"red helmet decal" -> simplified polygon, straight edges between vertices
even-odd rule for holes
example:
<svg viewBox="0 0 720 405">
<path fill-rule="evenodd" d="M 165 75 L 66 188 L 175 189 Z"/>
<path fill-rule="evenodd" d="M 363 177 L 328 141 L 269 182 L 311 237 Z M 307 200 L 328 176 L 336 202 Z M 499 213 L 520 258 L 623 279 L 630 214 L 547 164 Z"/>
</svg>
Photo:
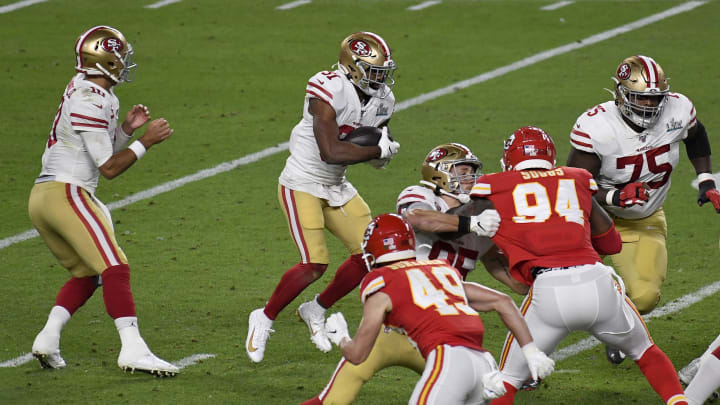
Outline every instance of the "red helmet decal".
<svg viewBox="0 0 720 405">
<path fill-rule="evenodd" d="M 352 52 L 357 55 L 361 57 L 366 57 L 371 55 L 372 49 L 368 43 L 362 40 L 352 40 L 349 46 Z"/>
<path fill-rule="evenodd" d="M 101 44 L 102 48 L 107 52 L 121 52 L 123 48 L 123 44 L 119 39 L 110 37 L 103 40 Z"/>
<path fill-rule="evenodd" d="M 445 157 L 448 153 L 447 149 L 443 148 L 436 148 L 430 152 L 426 159 L 426 162 L 431 162 L 436 161 Z"/>
<path fill-rule="evenodd" d="M 631 71 L 630 65 L 627 63 L 623 63 L 618 67 L 617 74 L 618 78 L 622 80 L 626 80 L 630 77 Z"/>
</svg>

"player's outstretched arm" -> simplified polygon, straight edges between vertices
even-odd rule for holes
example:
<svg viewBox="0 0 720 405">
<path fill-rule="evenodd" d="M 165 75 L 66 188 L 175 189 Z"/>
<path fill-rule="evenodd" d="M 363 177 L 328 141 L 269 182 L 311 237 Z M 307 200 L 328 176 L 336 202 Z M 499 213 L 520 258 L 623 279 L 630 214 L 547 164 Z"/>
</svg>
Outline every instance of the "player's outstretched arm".
<svg viewBox="0 0 720 405">
<path fill-rule="evenodd" d="M 590 216 L 591 236 L 592 244 L 596 251 L 602 255 L 616 254 L 620 252 L 622 248 L 622 243 L 620 235 L 614 227 L 614 223 L 605 210 L 601 207 L 597 201 L 593 199 L 592 204 L 592 208 Z"/>
<path fill-rule="evenodd" d="M 354 338 L 350 339 L 346 337 L 341 339 L 336 343 L 342 351 L 344 357 L 352 364 L 359 364 L 366 360 L 369 355 L 376 340 L 386 315 L 392 308 L 392 303 L 388 295 L 382 292 L 377 292 L 366 299 L 364 306 L 363 317 Z M 332 331 L 328 330 L 329 338 Z"/>
<path fill-rule="evenodd" d="M 125 171 L 136 161 L 140 159 L 151 146 L 162 142 L 171 136 L 173 132 L 168 123 L 163 117 L 150 122 L 145 133 L 141 138 L 134 142 L 127 148 L 114 154 L 105 162 L 99 168 L 100 173 L 107 179 L 113 179 Z"/>
<path fill-rule="evenodd" d="M 507 286 L 516 293 L 524 295 L 529 291 L 529 287 L 513 278 L 509 272 L 509 264 L 506 257 L 500 252 L 496 246 L 492 246 L 481 258 L 486 271 L 496 279 Z"/>
<path fill-rule="evenodd" d="M 339 130 L 336 120 L 336 112 L 330 105 L 313 97 L 309 103 L 309 111 L 313 118 L 313 128 L 314 134 L 320 153 L 321 159 L 328 164 L 347 165 L 362 162 L 381 157 L 381 149 L 377 146 L 362 146 L 356 145 L 350 142 L 344 142 L 339 140 Z"/>
</svg>

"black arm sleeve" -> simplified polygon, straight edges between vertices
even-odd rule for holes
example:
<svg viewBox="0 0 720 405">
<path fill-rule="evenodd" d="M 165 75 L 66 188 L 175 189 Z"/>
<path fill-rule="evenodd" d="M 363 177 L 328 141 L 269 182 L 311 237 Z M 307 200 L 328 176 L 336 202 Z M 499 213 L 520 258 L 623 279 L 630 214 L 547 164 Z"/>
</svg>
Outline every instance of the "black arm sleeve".
<svg viewBox="0 0 720 405">
<path fill-rule="evenodd" d="M 706 130 L 703 124 L 698 119 L 696 125 L 697 126 L 693 138 L 689 137 L 684 140 L 688 157 L 692 160 L 696 158 L 710 156 L 711 154 L 711 148 Z"/>
</svg>

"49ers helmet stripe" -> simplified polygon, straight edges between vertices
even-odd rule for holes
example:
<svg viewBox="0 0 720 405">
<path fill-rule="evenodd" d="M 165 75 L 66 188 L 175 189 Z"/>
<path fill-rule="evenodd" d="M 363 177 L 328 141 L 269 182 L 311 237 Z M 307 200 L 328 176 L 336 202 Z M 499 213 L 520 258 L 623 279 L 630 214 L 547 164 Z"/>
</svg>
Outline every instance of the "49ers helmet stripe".
<svg viewBox="0 0 720 405">
<path fill-rule="evenodd" d="M 651 89 L 657 89 L 659 80 L 658 76 L 657 67 L 655 61 L 651 58 L 645 56 L 639 55 L 638 57 L 643 65 L 645 72 L 647 87 Z"/>
<path fill-rule="evenodd" d="M 367 35 L 376 40 L 381 47 L 382 47 L 383 51 L 384 54 L 387 59 L 391 59 L 392 58 L 391 51 L 389 47 L 383 38 L 376 34 L 371 32 L 361 32 Z"/>
<path fill-rule="evenodd" d="M 81 35 L 77 40 L 75 45 L 76 63 L 78 67 L 85 68 L 81 55 L 82 47 L 88 37 L 95 32 L 104 29 L 111 29 L 106 26 L 97 26 L 92 28 Z"/>
</svg>

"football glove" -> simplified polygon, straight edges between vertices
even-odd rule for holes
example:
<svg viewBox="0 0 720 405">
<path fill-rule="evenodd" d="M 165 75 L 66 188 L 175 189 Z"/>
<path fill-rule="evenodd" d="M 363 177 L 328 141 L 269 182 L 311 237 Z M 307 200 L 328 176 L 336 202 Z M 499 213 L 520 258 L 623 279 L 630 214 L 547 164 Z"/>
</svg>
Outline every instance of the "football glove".
<svg viewBox="0 0 720 405">
<path fill-rule="evenodd" d="M 531 342 L 522 347 L 522 350 L 526 360 L 532 376 L 533 380 L 543 379 L 550 375 L 554 369 L 554 361 L 543 352 L 538 349 L 534 342 Z"/>
<path fill-rule="evenodd" d="M 501 375 L 498 370 L 495 370 L 482 376 L 481 380 L 483 385 L 483 399 L 490 400 L 498 398 L 502 396 L 506 393 L 506 389 Z"/>
<path fill-rule="evenodd" d="M 697 201 L 699 206 L 701 206 L 706 203 L 711 202 L 717 213 L 720 213 L 720 191 L 716 188 L 714 180 L 707 180 L 698 184 L 699 192 Z"/>
<path fill-rule="evenodd" d="M 635 205 L 644 205 L 648 201 L 649 197 L 647 190 L 647 187 L 644 183 L 637 182 L 633 183 L 630 183 L 624 186 L 619 192 L 615 192 L 613 196 L 613 205 L 615 205 L 623 208 Z"/>
<path fill-rule="evenodd" d="M 493 209 L 486 209 L 481 214 L 470 217 L 470 230 L 478 236 L 489 237 L 493 237 L 496 233 L 499 227 L 501 219 L 497 211 Z"/>
<path fill-rule="evenodd" d="M 334 344 L 339 346 L 340 342 L 345 338 L 350 339 L 347 323 L 342 313 L 338 312 L 329 316 L 326 321 L 325 327 L 327 336 Z"/>
<path fill-rule="evenodd" d="M 380 147 L 381 151 L 380 159 L 387 159 L 388 161 L 399 151 L 400 144 L 389 137 L 388 131 L 388 127 L 384 126 L 382 129 L 382 134 L 380 139 L 378 142 L 378 146 Z"/>
</svg>

